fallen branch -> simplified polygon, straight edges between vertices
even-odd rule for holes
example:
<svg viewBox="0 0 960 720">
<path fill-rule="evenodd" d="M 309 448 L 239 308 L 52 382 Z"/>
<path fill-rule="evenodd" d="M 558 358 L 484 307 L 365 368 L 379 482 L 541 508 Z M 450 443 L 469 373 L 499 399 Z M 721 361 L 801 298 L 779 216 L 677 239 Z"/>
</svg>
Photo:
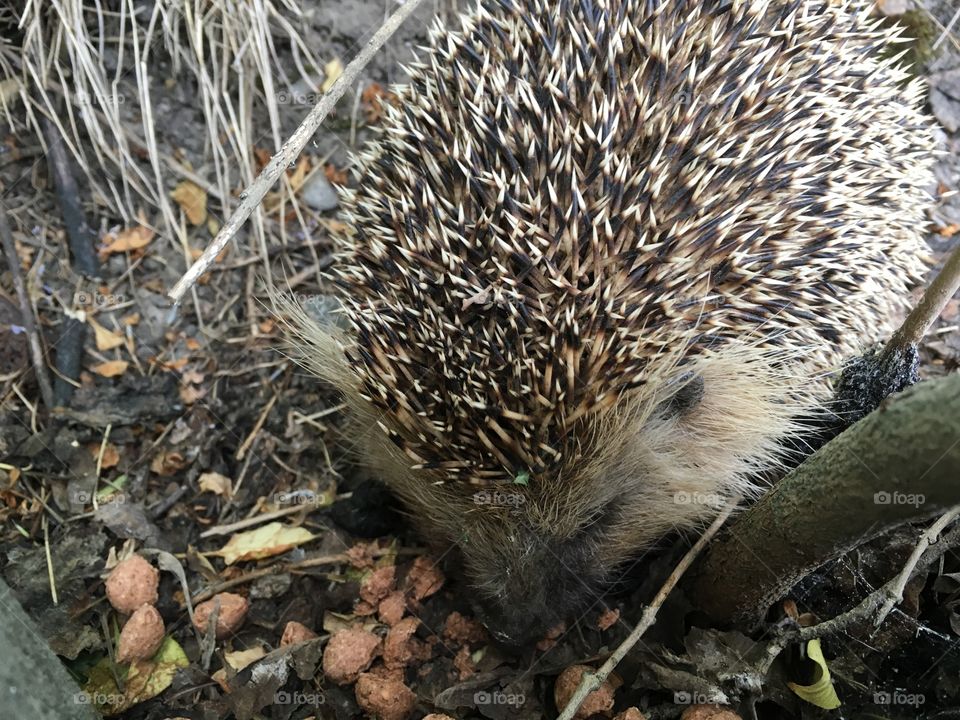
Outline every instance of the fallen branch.
<svg viewBox="0 0 960 720">
<path fill-rule="evenodd" d="M 905 587 L 915 572 L 917 564 L 930 545 L 937 541 L 942 531 L 955 520 L 960 512 L 960 506 L 955 506 L 945 513 L 924 532 L 900 574 L 891 582 L 889 595 L 878 613 L 874 623 L 875 627 L 879 627 L 897 603 L 902 601 Z"/>
<path fill-rule="evenodd" d="M 62 325 L 61 332 L 56 344 L 56 367 L 57 373 L 54 390 L 54 405 L 64 408 L 68 406 L 76 386 L 80 373 L 87 330 L 86 323 L 74 317 L 66 316 Z"/>
<path fill-rule="evenodd" d="M 99 273 L 99 265 L 95 252 L 96 234 L 89 224 L 81 202 L 81 195 L 71 167 L 69 158 L 64 148 L 64 141 L 57 127 L 44 116 L 41 123 L 47 147 L 47 156 L 52 177 L 63 219 L 75 270 L 88 277 L 96 277 Z"/>
<path fill-rule="evenodd" d="M 879 588 L 870 593 L 854 607 L 835 617 L 811 626 L 791 630 L 773 640 L 766 648 L 767 663 L 761 669 L 765 673 L 776 658 L 786 647 L 795 642 L 806 642 L 816 639 L 836 635 L 855 625 L 868 622 L 881 604 L 902 594 L 903 587 L 921 572 L 926 570 L 948 552 L 960 545 L 960 527 L 956 527 L 933 545 L 929 545 L 915 561 L 911 558 L 904 567 L 903 571 Z M 924 534 L 925 538 L 930 536 L 931 527 Z"/>
<path fill-rule="evenodd" d="M 947 303 L 960 289 L 960 243 L 951 252 L 943 266 L 925 290 L 921 298 L 899 328 L 891 337 L 883 352 L 888 355 L 920 342 L 935 320 L 939 317 Z"/>
<path fill-rule="evenodd" d="M 291 165 L 320 125 L 348 88 L 353 86 L 360 73 L 386 41 L 415 10 L 423 0 L 406 0 L 386 21 L 357 56 L 347 66 L 339 78 L 311 111 L 298 128 L 282 146 L 254 181 L 240 197 L 241 201 L 236 210 L 201 256 L 168 293 L 175 303 L 179 303 L 184 295 L 207 270 L 228 242 L 233 238 L 286 168 Z"/>
<path fill-rule="evenodd" d="M 703 534 L 684 556 L 644 611 L 637 625 L 630 634 L 595 673 L 584 673 L 579 685 L 574 694 L 559 716 L 557 720 L 571 720 L 581 705 L 590 693 L 598 689 L 620 662 L 653 624 L 661 606 L 680 579 L 702 550 L 725 522 L 738 503 L 739 499 L 734 499 L 729 502 Z"/>
<path fill-rule="evenodd" d="M 5 210 L 0 207 L 0 238 L 12 277 L 15 291 L 20 308 L 21 319 L 28 335 L 31 360 L 44 404 L 49 412 L 54 406 L 54 395 L 47 372 L 40 336 L 34 319 L 33 308 L 28 295 L 14 241 Z"/>
<path fill-rule="evenodd" d="M 812 571 L 863 542 L 905 522 L 922 519 L 960 502 L 960 374 L 920 383 L 883 403 L 878 409 L 816 452 L 788 475 L 756 505 L 737 519 L 726 537 L 712 546 L 689 584 L 697 606 L 719 621 L 756 624 L 771 604 L 786 595 L 796 583 Z"/>
</svg>

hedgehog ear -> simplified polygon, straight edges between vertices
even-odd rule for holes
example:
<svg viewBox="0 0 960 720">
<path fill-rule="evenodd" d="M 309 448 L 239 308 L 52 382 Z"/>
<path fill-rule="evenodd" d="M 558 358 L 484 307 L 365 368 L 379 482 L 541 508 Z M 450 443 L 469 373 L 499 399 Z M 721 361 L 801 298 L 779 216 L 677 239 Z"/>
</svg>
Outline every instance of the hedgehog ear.
<svg viewBox="0 0 960 720">
<path fill-rule="evenodd" d="M 697 407 L 702 400 L 705 392 L 704 377 L 691 371 L 685 373 L 671 383 L 668 389 L 671 394 L 660 403 L 661 414 L 667 417 L 682 417 Z"/>
</svg>

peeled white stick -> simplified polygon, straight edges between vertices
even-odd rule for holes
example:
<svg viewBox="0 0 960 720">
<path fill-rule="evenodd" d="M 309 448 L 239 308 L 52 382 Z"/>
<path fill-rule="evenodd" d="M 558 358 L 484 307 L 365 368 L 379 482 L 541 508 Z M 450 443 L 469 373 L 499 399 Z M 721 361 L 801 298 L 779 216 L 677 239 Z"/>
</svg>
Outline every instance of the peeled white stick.
<svg viewBox="0 0 960 720">
<path fill-rule="evenodd" d="M 176 303 L 180 302 L 184 295 L 206 271 L 225 246 L 248 219 L 268 191 L 280 177 L 282 173 L 297 157 L 330 111 L 343 95 L 347 88 L 353 86 L 360 73 L 386 41 L 413 12 L 423 0 L 406 0 L 386 21 L 377 31 L 363 49 L 347 66 L 339 78 L 311 111 L 301 124 L 242 195 L 240 204 L 201 256 L 187 271 L 168 294 Z"/>
</svg>

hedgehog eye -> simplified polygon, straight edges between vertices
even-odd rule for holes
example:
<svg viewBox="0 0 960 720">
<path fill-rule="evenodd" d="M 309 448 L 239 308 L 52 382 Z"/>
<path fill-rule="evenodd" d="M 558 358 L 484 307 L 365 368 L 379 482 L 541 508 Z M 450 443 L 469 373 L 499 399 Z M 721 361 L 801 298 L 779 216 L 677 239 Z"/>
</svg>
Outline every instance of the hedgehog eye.
<svg viewBox="0 0 960 720">
<path fill-rule="evenodd" d="M 677 379 L 673 384 L 677 386 L 672 395 L 661 404 L 664 416 L 671 417 L 684 416 L 698 406 L 704 395 L 704 378 L 689 371 Z"/>
</svg>

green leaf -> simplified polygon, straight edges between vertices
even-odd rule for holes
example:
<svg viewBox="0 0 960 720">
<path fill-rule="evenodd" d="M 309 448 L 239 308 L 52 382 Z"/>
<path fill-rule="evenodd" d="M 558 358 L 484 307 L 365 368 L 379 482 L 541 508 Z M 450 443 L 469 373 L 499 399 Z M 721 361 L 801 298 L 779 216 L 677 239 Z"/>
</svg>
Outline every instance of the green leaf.
<svg viewBox="0 0 960 720">
<path fill-rule="evenodd" d="M 524 486 L 528 485 L 529 479 L 529 471 L 520 471 L 514 479 L 514 484 L 516 484 Z"/>
<path fill-rule="evenodd" d="M 825 709 L 834 709 L 840 707 L 841 703 L 832 684 L 829 670 L 821 649 L 819 638 L 807 642 L 806 651 L 808 659 L 815 663 L 817 667 L 814 684 L 802 685 L 790 682 L 787 683 L 788 687 L 802 699 L 818 707 Z"/>
<path fill-rule="evenodd" d="M 172 682 L 177 670 L 188 666 L 189 662 L 181 646 L 172 637 L 167 637 L 155 655 L 148 660 L 133 662 L 129 667 L 115 664 L 107 656 L 92 668 L 83 690 L 100 713 L 105 716 L 116 715 L 163 692 Z M 117 684 L 118 678 L 124 686 L 122 691 Z"/>
</svg>

